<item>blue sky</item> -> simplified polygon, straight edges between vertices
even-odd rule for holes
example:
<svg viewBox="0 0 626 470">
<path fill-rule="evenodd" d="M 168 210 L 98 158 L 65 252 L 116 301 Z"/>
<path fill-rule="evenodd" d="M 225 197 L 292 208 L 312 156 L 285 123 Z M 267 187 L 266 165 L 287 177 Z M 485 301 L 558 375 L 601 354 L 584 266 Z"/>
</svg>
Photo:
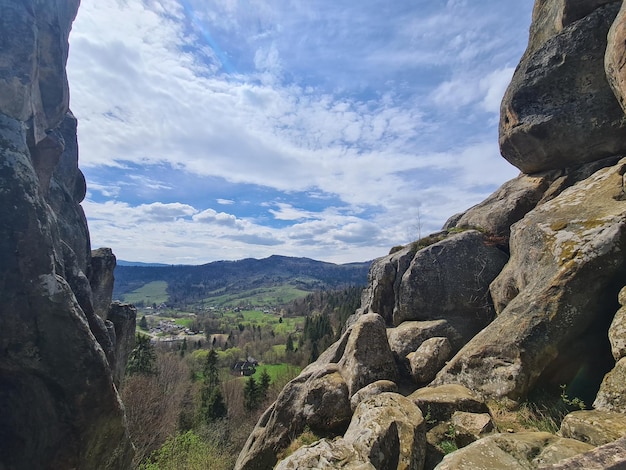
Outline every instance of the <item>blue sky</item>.
<svg viewBox="0 0 626 470">
<path fill-rule="evenodd" d="M 82 3 L 71 34 L 68 67 L 72 110 L 79 120 L 80 165 L 87 179 L 88 191 L 84 205 L 94 247 L 109 246 L 124 260 L 178 264 L 199 264 L 222 259 L 260 258 L 275 254 L 307 257 L 339 263 L 368 260 L 386 254 L 390 248 L 439 229 L 448 217 L 477 203 L 519 172 L 498 155 L 497 126 L 500 100 L 527 42 L 533 0 L 313 0 L 309 1 L 201 0 L 108 0 Z"/>
</svg>

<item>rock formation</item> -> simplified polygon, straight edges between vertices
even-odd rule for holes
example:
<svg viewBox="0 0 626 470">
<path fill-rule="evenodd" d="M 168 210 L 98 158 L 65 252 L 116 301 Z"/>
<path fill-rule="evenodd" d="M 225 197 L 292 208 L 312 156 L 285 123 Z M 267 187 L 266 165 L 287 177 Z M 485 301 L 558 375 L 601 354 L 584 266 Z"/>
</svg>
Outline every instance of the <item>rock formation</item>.
<svg viewBox="0 0 626 470">
<path fill-rule="evenodd" d="M 625 73 L 626 7 L 613 0 L 536 0 L 528 47 L 502 100 L 500 128 L 501 155 L 523 172 L 483 202 L 449 219 L 442 230 L 373 262 L 360 309 L 348 320 L 345 335 L 289 385 L 260 421 L 238 459 L 236 469 L 271 469 L 281 451 L 302 431 L 303 415 L 312 410 L 304 398 L 315 388 L 317 396 L 326 396 L 315 384 L 330 373 L 334 378 L 326 391 L 341 408 L 341 426 L 306 415 L 306 422 L 316 422 L 316 432 L 325 439 L 299 450 L 278 464 L 278 468 L 404 468 L 401 456 L 425 454 L 423 468 L 559 468 L 561 460 L 578 469 L 587 461 L 626 466 L 625 451 L 610 460 L 607 449 L 624 449 L 623 441 L 606 444 L 626 434 L 626 328 L 624 324 L 626 297 L 626 77 Z M 564 419 L 559 436 L 547 433 L 495 434 L 486 399 L 514 408 L 536 389 L 559 391 L 560 386 L 597 409 L 573 412 Z M 378 397 L 403 395 L 423 413 L 427 441 L 415 440 L 412 453 L 400 449 L 401 433 L 376 412 L 359 411 Z M 358 339 L 365 324 L 374 331 L 386 326 L 386 336 L 376 333 L 376 346 L 364 354 L 346 344 L 366 344 L 369 340 Z M 444 441 L 463 448 L 442 459 Z M 359 447 L 354 429 L 362 429 L 367 450 Z M 387 453 L 370 451 L 385 442 Z"/>
<path fill-rule="evenodd" d="M 0 468 L 57 468 L 112 469 L 129 468 L 133 448 L 127 436 L 123 407 L 119 399 L 112 374 L 120 347 L 98 310 L 108 299 L 99 296 L 96 309 L 91 282 L 91 249 L 86 220 L 80 204 L 85 195 L 85 180 L 77 165 L 76 121 L 68 109 L 68 86 L 65 72 L 70 28 L 78 7 L 78 0 L 59 1 L 32 0 L 0 3 L 0 192 L 0 212 L 3 222 L 0 227 L 0 419 Z M 134 318 L 125 320 L 134 325 Z"/>
</svg>

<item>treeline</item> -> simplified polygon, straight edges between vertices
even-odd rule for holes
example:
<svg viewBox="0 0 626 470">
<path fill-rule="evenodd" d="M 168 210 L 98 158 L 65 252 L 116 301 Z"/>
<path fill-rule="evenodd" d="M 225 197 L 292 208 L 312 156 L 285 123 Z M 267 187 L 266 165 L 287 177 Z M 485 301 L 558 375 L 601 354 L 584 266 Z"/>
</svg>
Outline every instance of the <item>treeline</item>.
<svg viewBox="0 0 626 470">
<path fill-rule="evenodd" d="M 314 292 L 303 298 L 297 299 L 284 306 L 285 316 L 303 316 L 310 317 L 316 314 L 321 314 L 329 316 L 328 317 L 337 338 L 348 317 L 353 314 L 360 305 L 363 286 L 352 286 L 338 290 L 323 290 Z"/>
</svg>

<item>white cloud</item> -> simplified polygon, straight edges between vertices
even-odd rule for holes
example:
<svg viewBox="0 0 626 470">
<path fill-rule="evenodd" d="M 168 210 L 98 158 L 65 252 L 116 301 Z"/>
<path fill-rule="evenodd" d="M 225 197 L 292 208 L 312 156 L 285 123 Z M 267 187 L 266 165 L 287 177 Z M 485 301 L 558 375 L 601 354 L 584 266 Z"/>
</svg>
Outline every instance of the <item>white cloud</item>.
<svg viewBox="0 0 626 470">
<path fill-rule="evenodd" d="M 383 15 L 377 2 L 324 1 L 315 5 L 305 2 L 258 2 L 175 0 L 127 0 L 123 2 L 83 2 L 71 36 L 69 68 L 73 112 L 79 117 L 80 165 L 94 169 L 135 164 L 147 170 L 120 183 L 102 178 L 88 182 L 90 193 L 119 200 L 99 203 L 88 201 L 85 207 L 94 240 L 137 253 L 127 258 L 169 262 L 168 255 L 182 262 L 185 250 L 194 258 L 213 259 L 279 253 L 347 260 L 371 258 L 393 244 L 408 240 L 419 207 L 424 227 L 436 229 L 450 214 L 477 202 L 486 184 L 494 187 L 515 173 L 499 156 L 493 119 L 516 57 L 525 44 L 526 34 L 514 39 L 513 31 L 526 31 L 530 15 L 524 22 L 506 13 L 531 10 L 529 5 L 491 0 L 482 6 L 466 1 L 448 1 L 445 7 L 421 0 L 413 4 L 390 4 Z M 226 214 L 179 196 L 182 191 L 158 173 L 157 168 L 171 168 L 236 184 L 255 185 L 284 193 L 284 199 L 254 216 L 237 213 L 239 197 L 211 197 L 218 204 L 231 206 Z M 305 201 L 288 201 L 293 193 L 308 193 L 318 204 L 311 210 Z M 143 236 L 158 253 L 136 244 Z M 152 204 L 132 203 L 130 194 Z"/>
</svg>

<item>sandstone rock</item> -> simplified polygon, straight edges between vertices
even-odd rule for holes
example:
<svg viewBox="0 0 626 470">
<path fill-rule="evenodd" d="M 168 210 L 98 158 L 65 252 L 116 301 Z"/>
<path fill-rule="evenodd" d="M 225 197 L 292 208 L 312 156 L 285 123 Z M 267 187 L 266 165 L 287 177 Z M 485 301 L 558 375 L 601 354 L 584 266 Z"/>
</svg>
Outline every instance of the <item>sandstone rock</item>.
<svg viewBox="0 0 626 470">
<path fill-rule="evenodd" d="M 364 387 L 357 392 L 352 397 L 350 401 L 351 405 L 351 409 L 354 411 L 361 401 L 366 399 L 380 394 L 384 392 L 389 392 L 398 393 L 398 387 L 395 382 L 390 381 L 386 380 L 380 380 Z"/>
<path fill-rule="evenodd" d="M 387 328 L 387 336 L 390 348 L 398 357 L 403 358 L 415 351 L 427 340 L 434 337 L 451 337 L 451 341 L 459 346 L 460 338 L 450 326 L 446 320 L 440 319 L 441 320 L 419 321 L 407 321 L 394 328 Z"/>
<path fill-rule="evenodd" d="M 397 381 L 398 373 L 394 358 L 387 341 L 386 329 L 382 317 L 376 314 L 366 314 L 361 317 L 358 322 L 354 324 L 349 334 L 344 353 L 338 364 L 342 374 L 348 386 L 350 396 L 365 386 L 379 380 L 386 380 Z"/>
<path fill-rule="evenodd" d="M 114 277 L 113 275 L 116 264 L 116 258 L 110 248 L 102 248 L 92 251 L 89 278 L 89 280 L 93 295 L 93 305 L 95 313 L 102 319 L 107 319 L 114 286 Z"/>
<path fill-rule="evenodd" d="M 350 397 L 365 386 L 380 380 L 396 381 L 398 375 L 393 355 L 387 342 L 384 320 L 378 314 L 367 314 L 361 316 L 344 334 L 342 338 L 325 351 L 316 361 L 305 368 L 300 375 L 285 386 L 275 402 L 260 419 L 241 452 L 236 463 L 235 469 L 247 469 L 270 468 L 276 463 L 276 454 L 288 446 L 292 437 L 300 434 L 307 425 L 313 430 L 323 433 L 340 433 L 346 430 L 352 415 Z"/>
<path fill-rule="evenodd" d="M 510 232 L 510 227 L 536 206 L 556 176 L 556 172 L 546 172 L 535 175 L 521 175 L 505 183 L 494 193 L 481 203 L 471 208 L 459 218 L 454 227 L 479 227 L 492 235 L 509 238 Z"/>
<path fill-rule="evenodd" d="M 459 447 L 464 447 L 477 440 L 483 437 L 494 430 L 495 426 L 489 413 L 470 413 L 461 411 L 457 411 L 452 416 L 450 421 L 455 433 L 455 441 Z"/>
<path fill-rule="evenodd" d="M 344 436 L 344 440 L 351 442 L 361 455 L 366 456 L 376 469 L 403 470 L 417 470 L 422 468 L 424 460 L 425 444 L 425 426 L 421 411 L 414 403 L 401 395 L 394 393 L 385 392 L 362 401 L 358 406 L 349 427 Z"/>
<path fill-rule="evenodd" d="M 411 394 L 408 398 L 415 403 L 430 420 L 438 422 L 444 421 L 448 421 L 456 411 L 463 411 L 473 413 L 490 413 L 483 399 L 462 385 L 450 384 L 449 385 L 431 386 L 420 389 Z"/>
<path fill-rule="evenodd" d="M 626 413 L 626 358 L 621 358 L 615 366 L 604 378 L 594 402 L 594 408 L 603 411 L 610 411 Z"/>
<path fill-rule="evenodd" d="M 68 108 L 69 92 L 65 69 L 68 53 L 68 39 L 71 26 L 79 5 L 79 0 L 72 0 L 51 4 L 44 0 L 36 0 L 32 2 L 2 2 L 0 18 L 0 41 L 3 45 L 0 64 L 0 111 L 14 120 L 30 124 L 27 139 L 35 145 L 45 139 L 49 130 L 57 128 L 61 122 Z"/>
<path fill-rule="evenodd" d="M 136 308 L 132 305 L 115 302 L 110 304 L 107 316 L 108 321 L 112 324 L 115 338 L 115 362 L 111 366 L 113 373 L 114 381 L 118 387 L 125 375 L 127 363 L 131 353 L 135 346 L 136 314 Z"/>
<path fill-rule="evenodd" d="M 435 337 L 424 341 L 416 351 L 407 356 L 410 366 L 412 378 L 418 383 L 427 383 L 434 379 L 437 373 L 451 356 L 452 352 L 452 347 L 448 338 L 440 337 Z"/>
<path fill-rule="evenodd" d="M 491 293 L 499 316 L 459 352 L 438 375 L 433 384 L 460 383 L 485 395 L 515 399 L 523 398 L 545 370 L 545 377 L 560 383 L 569 383 L 580 369 L 590 374 L 584 379 L 597 384 L 610 366 L 607 362 L 606 329 L 614 311 L 615 285 L 624 279 L 626 268 L 623 257 L 618 254 L 626 244 L 626 215 L 622 203 L 613 198 L 621 183 L 618 169 L 626 162 L 623 158 L 618 165 L 600 170 L 589 178 L 569 188 L 557 197 L 533 210 L 512 228 L 510 261 L 491 286 Z"/>
<path fill-rule="evenodd" d="M 626 468 L 626 437 L 602 446 L 597 447 L 587 452 L 560 461 L 556 464 L 548 465 L 542 465 L 538 468 L 542 470 L 621 470 Z"/>
<path fill-rule="evenodd" d="M 619 302 L 622 307 L 617 311 L 609 329 L 608 335 L 611 345 L 612 354 L 616 361 L 618 361 L 626 356 L 626 287 L 623 287 L 619 294 Z"/>
<path fill-rule="evenodd" d="M 561 438 L 545 432 L 530 432 L 526 433 L 506 434 L 498 434 L 481 439 L 453 453 L 446 455 L 441 463 L 434 468 L 438 470 L 513 469 L 531 469 L 545 464 L 554 463 L 558 461 L 581 453 L 590 450 L 591 446 L 575 440 Z"/>
<path fill-rule="evenodd" d="M 527 51 L 522 58 L 502 101 L 500 127 L 500 146 L 502 155 L 525 173 L 575 166 L 626 151 L 626 122 L 623 118 L 623 112 L 608 83 L 604 71 L 604 54 L 607 44 L 607 34 L 620 6 L 617 1 L 597 8 L 561 29 L 536 23 Z M 554 24 L 544 15 L 539 15 L 546 25 Z M 556 2 L 539 2 L 545 4 Z"/>
<path fill-rule="evenodd" d="M 275 468 L 275 470 L 293 470 L 322 468 L 333 469 L 356 470 L 380 470 L 367 461 L 363 460 L 351 444 L 339 438 L 334 440 L 323 439 L 308 446 L 301 447 L 288 457 L 280 462 Z"/>
<path fill-rule="evenodd" d="M 0 468 L 47 468 L 116 469 L 129 467 L 133 452 L 126 428 L 123 408 L 113 382 L 109 359 L 113 356 L 112 344 L 104 321 L 94 313 L 90 286 L 86 275 L 90 254 L 90 244 L 86 220 L 79 204 L 84 196 L 84 178 L 77 165 L 76 121 L 68 112 L 68 96 L 65 66 L 68 50 L 67 39 L 79 1 L 54 2 L 36 0 L 28 2 L 1 2 L 0 7 L 0 183 L 0 299 L 0 420 Z"/>
<path fill-rule="evenodd" d="M 393 314 L 393 319 L 395 326 L 409 320 L 430 320 L 445 319 L 461 338 L 462 343 L 466 342 L 491 321 L 494 313 L 488 291 L 488 285 L 499 273 L 508 260 L 508 256 L 497 248 L 488 244 L 483 234 L 473 229 L 454 235 L 417 252 L 408 269 L 403 275 L 398 290 L 396 307 Z"/>
<path fill-rule="evenodd" d="M 606 444 L 626 436 L 626 414 L 607 411 L 588 410 L 590 411 L 578 411 L 570 413 L 563 419 L 559 433 L 564 437 L 575 439 L 590 444 L 594 446 L 598 446 Z"/>
<path fill-rule="evenodd" d="M 368 286 L 364 291 L 362 295 L 362 305 L 354 319 L 364 313 L 376 313 L 380 314 L 388 325 L 393 325 L 393 314 L 396 303 L 396 298 L 399 285 L 405 272 L 409 266 L 416 252 L 415 248 L 410 245 L 401 250 L 385 257 L 380 258 L 374 261 L 371 266 L 368 275 Z"/>
<path fill-rule="evenodd" d="M 624 111 L 626 111 L 626 48 L 625 44 L 626 40 L 626 6 L 622 3 L 621 7 L 609 31 L 607 41 L 607 46 L 604 61 L 605 70 L 608 81 L 619 103 Z"/>
</svg>

